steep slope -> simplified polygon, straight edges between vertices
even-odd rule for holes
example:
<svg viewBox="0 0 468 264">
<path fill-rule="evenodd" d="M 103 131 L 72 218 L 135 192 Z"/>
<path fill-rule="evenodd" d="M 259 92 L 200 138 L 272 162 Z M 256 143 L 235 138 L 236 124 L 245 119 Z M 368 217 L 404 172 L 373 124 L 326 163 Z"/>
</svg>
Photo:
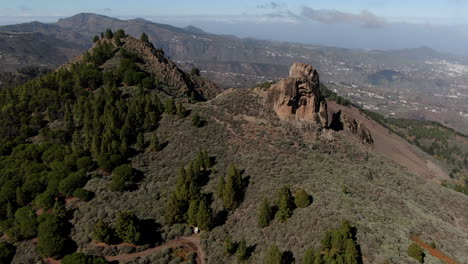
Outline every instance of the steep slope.
<svg viewBox="0 0 468 264">
<path fill-rule="evenodd" d="M 438 162 L 399 136 L 395 134 L 363 114 L 357 109 L 353 107 L 347 107 L 336 104 L 336 102 L 330 102 L 328 103 L 330 113 L 335 113 L 339 112 L 344 116 L 352 117 L 359 122 L 364 124 L 368 128 L 373 139 L 373 150 L 393 160 L 397 163 L 406 168 L 414 174 L 425 178 L 430 179 L 439 184 L 445 180 L 450 180 L 449 176 L 445 169 L 438 165 Z"/>
</svg>

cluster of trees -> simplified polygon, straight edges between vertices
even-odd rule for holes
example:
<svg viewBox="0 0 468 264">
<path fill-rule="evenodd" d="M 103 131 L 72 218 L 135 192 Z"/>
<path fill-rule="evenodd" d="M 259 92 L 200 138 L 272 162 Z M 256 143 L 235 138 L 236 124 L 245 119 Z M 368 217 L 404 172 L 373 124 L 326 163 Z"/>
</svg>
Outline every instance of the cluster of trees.
<svg viewBox="0 0 468 264">
<path fill-rule="evenodd" d="M 237 261 L 240 263 L 244 262 L 248 260 L 251 254 L 252 248 L 248 247 L 246 242 L 244 238 L 239 242 L 232 241 L 230 236 L 226 237 L 223 243 L 224 251 L 225 255 L 230 256 L 236 255 Z"/>
<path fill-rule="evenodd" d="M 112 226 L 102 219 L 98 219 L 92 231 L 92 236 L 94 240 L 108 244 L 124 242 L 128 243 L 137 244 L 140 242 L 142 237 L 141 222 L 136 216 L 133 212 L 119 212 L 117 217 Z"/>
<path fill-rule="evenodd" d="M 48 211 L 65 198 L 73 196 L 85 201 L 90 200 L 94 195 L 83 188 L 96 168 L 113 172 L 111 189 L 121 191 L 136 179 L 135 171 L 128 165 L 119 166 L 129 158 L 131 154 L 130 148 L 136 145 L 142 148 L 147 147 L 144 137 L 145 133 L 152 135 L 149 147 L 157 152 L 163 148 L 155 132 L 162 114 L 173 110 L 165 108 L 156 93 L 149 91 L 157 87 L 158 82 L 153 75 L 141 71 L 139 67 L 140 58 L 115 44 L 126 35 L 124 31 L 113 32 L 109 30 L 101 38 L 115 39 L 112 41 L 99 41 L 91 52 L 85 54 L 85 62 L 44 74 L 21 85 L 0 90 L 0 173 L 0 232 L 7 234 L 11 239 L 20 240 L 39 237 L 38 250 L 42 256 L 62 256 L 68 237 L 66 214 L 47 213 L 37 217 L 36 210 Z M 103 71 L 100 66 L 117 53 L 121 56 L 121 63 L 115 72 Z M 122 82 L 139 87 L 130 96 L 124 95 L 118 87 Z M 174 114 L 183 117 L 188 114 L 181 102 L 177 104 L 171 99 L 170 108 L 175 109 Z"/>
<path fill-rule="evenodd" d="M 233 163 L 231 163 L 226 177 L 221 179 L 218 185 L 217 192 L 218 197 L 222 200 L 224 208 L 231 210 L 235 209 L 239 206 L 243 199 L 244 191 L 246 183 L 245 183 L 243 178 L 240 172 Z"/>
<path fill-rule="evenodd" d="M 355 228 L 351 227 L 349 223 L 346 221 L 341 224 L 339 229 L 327 231 L 324 235 L 321 241 L 321 247 L 318 249 L 311 249 L 307 250 L 301 261 L 302 264 L 326 264 L 330 263 L 337 264 L 335 263 L 348 264 L 358 264 L 362 263 L 362 258 L 359 247 L 356 241 L 355 232 Z M 264 256 L 264 264 L 277 264 L 292 263 L 293 258 L 290 252 L 282 252 L 275 244 L 269 247 Z"/>
<path fill-rule="evenodd" d="M 53 207 L 56 199 L 73 196 L 85 201 L 92 197 L 92 193 L 82 188 L 89 178 L 88 172 L 94 169 L 95 165 L 91 157 L 82 151 L 74 151 L 70 146 L 50 143 L 42 143 L 38 144 L 22 144 L 15 147 L 8 156 L 0 157 L 0 207 L 0 231 L 18 240 L 27 239 L 35 236 L 36 232 L 29 232 L 24 228 L 32 228 L 36 225 L 28 224 L 35 219 L 35 210 L 41 209 L 47 210 Z"/>
<path fill-rule="evenodd" d="M 303 208 L 307 207 L 311 204 L 312 200 L 311 196 L 303 189 L 297 190 L 293 198 L 291 191 L 288 187 L 284 186 L 279 190 L 278 198 L 275 205 L 272 207 L 267 199 L 264 200 L 261 205 L 257 216 L 257 220 L 259 227 L 263 228 L 268 226 L 275 216 L 280 222 L 284 222 L 293 215 L 293 211 L 297 208 Z"/>
<path fill-rule="evenodd" d="M 188 164 L 187 168 L 182 167 L 179 172 L 175 190 L 166 203 L 164 216 L 166 223 L 170 224 L 179 223 L 187 223 L 191 225 L 197 226 L 204 230 L 210 230 L 214 225 L 210 201 L 206 195 L 201 193 L 201 186 L 207 182 L 209 174 L 212 172 L 209 169 L 213 166 L 211 159 L 206 151 L 200 151 L 196 159 Z"/>
</svg>

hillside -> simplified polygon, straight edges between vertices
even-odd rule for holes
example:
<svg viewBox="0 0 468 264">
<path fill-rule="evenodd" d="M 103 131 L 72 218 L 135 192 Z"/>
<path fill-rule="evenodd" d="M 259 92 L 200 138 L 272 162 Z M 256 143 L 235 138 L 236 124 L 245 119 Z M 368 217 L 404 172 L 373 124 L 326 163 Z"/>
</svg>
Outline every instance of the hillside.
<svg viewBox="0 0 468 264">
<path fill-rule="evenodd" d="M 12 89 L 0 90 L 0 156 L 0 204 L 1 260 L 14 263 L 56 263 L 54 259 L 61 259 L 64 264 L 74 258 L 88 258 L 95 263 L 110 261 L 134 263 L 234 263 L 238 260 L 247 260 L 251 263 L 264 263 L 265 258 L 279 256 L 287 263 L 299 262 L 309 256 L 327 263 L 415 263 L 406 251 L 415 238 L 428 244 L 434 242 L 439 250 L 459 263 L 467 262 L 468 240 L 468 196 L 441 186 L 439 179 L 451 180 L 447 175 L 427 176 L 427 167 L 416 169 L 390 155 L 384 144 L 390 138 L 398 149 L 413 156 L 419 162 L 427 161 L 413 147 L 375 122 L 369 120 L 355 109 L 328 102 L 320 89 L 319 72 L 309 64 L 293 63 L 288 77 L 268 86 L 220 92 L 214 84 L 194 72 L 186 74 L 144 37 L 138 40 L 120 31 L 106 31 L 87 52 L 73 59 L 72 63 Z M 437 258 L 426 253 L 425 263 L 440 263 Z M 201 235 L 191 234 L 194 225 L 202 230 Z M 337 111 L 341 109 L 344 114 L 338 118 Z"/>
<path fill-rule="evenodd" d="M 231 36 L 211 34 L 194 27 L 181 28 L 140 19 L 123 20 L 89 13 L 82 13 L 71 17 L 60 19 L 57 23 L 47 24 L 36 22 L 0 27 L 0 31 L 29 33 L 34 32 L 78 46 L 78 51 L 84 51 L 92 45 L 91 38 L 108 29 L 122 28 L 130 34 L 137 36 L 143 32 L 147 33 L 150 41 L 165 51 L 166 55 L 174 60 L 178 66 L 187 71 L 194 67 L 201 68 L 203 76 L 207 77 L 223 88 L 240 88 L 251 87 L 262 82 L 276 80 L 287 76 L 289 66 L 296 61 L 301 61 L 315 66 L 322 74 L 322 81 L 335 91 L 368 109 L 388 116 L 393 115 L 398 117 L 422 120 L 433 120 L 467 134 L 468 130 L 468 110 L 465 103 L 467 96 L 465 84 L 468 79 L 468 58 L 440 53 L 426 47 L 398 50 L 359 50 L 345 49 L 306 44 L 268 41 L 247 38 L 241 39 Z M 66 63 L 67 59 L 60 62 Z"/>
<path fill-rule="evenodd" d="M 22 68 L 26 66 L 34 66 L 48 68 L 55 68 L 66 62 L 74 56 L 78 55 L 82 51 L 82 47 L 71 42 L 61 40 L 39 33 L 32 33 L 0 32 L 0 62 L 2 66 L 1 72 L 10 71 L 15 72 L 18 68 Z"/>
</svg>

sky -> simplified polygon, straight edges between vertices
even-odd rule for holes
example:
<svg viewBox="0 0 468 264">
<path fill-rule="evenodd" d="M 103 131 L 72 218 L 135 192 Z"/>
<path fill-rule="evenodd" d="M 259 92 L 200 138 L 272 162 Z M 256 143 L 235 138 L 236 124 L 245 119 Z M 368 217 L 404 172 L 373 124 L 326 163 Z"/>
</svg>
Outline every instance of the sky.
<svg viewBox="0 0 468 264">
<path fill-rule="evenodd" d="M 300 0 L 278 1 L 244 0 L 229 1 L 213 0 L 178 0 L 174 1 L 160 0 L 136 0 L 130 1 L 114 0 L 0 0 L 0 25 L 12 24 L 32 21 L 53 22 L 61 18 L 84 12 L 95 13 L 125 19 L 140 17 L 153 21 L 178 26 L 194 25 L 212 33 L 285 41 L 302 42 L 351 48 L 371 49 L 410 48 L 421 46 L 427 46 L 446 52 L 468 55 L 468 0 Z M 389 41 L 391 36 L 399 41 Z M 281 34 L 277 31 L 282 28 Z"/>
</svg>

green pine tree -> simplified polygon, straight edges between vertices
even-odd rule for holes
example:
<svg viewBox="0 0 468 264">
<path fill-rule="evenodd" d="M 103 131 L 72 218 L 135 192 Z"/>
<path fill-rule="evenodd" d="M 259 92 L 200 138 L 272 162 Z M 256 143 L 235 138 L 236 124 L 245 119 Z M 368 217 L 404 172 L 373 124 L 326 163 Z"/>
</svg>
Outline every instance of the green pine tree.
<svg viewBox="0 0 468 264">
<path fill-rule="evenodd" d="M 211 209 L 204 199 L 202 199 L 199 204 L 198 206 L 197 221 L 197 225 L 203 230 L 210 230 L 213 226 L 213 222 L 212 213 Z"/>
<path fill-rule="evenodd" d="M 248 253 L 246 241 L 243 238 L 239 243 L 237 250 L 236 256 L 239 263 L 245 262 L 248 258 Z"/>
<path fill-rule="evenodd" d="M 108 224 L 101 219 L 98 219 L 98 220 L 94 226 L 92 231 L 92 235 L 93 239 L 97 241 L 102 242 L 109 244 L 112 242 L 112 235 L 114 231 L 112 229 Z"/>
<path fill-rule="evenodd" d="M 263 263 L 266 264 L 282 264 L 282 258 L 283 254 L 276 245 L 271 245 L 268 249 L 264 257 Z"/>
<path fill-rule="evenodd" d="M 258 224 L 260 228 L 263 228 L 268 226 L 271 220 L 272 216 L 271 207 L 268 200 L 266 199 L 264 199 L 260 207 L 260 209 L 257 218 Z"/>
<path fill-rule="evenodd" d="M 278 210 L 276 214 L 276 215 L 281 223 L 285 221 L 292 216 L 294 208 L 293 198 L 292 197 L 291 192 L 289 188 L 285 186 L 283 186 L 280 190 L 279 194 L 278 205 Z"/>
</svg>

